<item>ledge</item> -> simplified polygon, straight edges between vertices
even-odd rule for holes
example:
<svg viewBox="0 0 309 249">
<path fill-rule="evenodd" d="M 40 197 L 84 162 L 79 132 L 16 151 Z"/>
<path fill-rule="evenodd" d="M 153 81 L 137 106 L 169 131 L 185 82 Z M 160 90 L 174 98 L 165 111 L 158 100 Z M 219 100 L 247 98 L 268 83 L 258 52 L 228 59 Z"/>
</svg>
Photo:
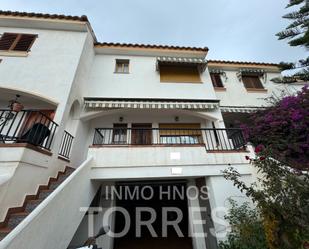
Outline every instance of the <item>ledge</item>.
<svg viewBox="0 0 309 249">
<path fill-rule="evenodd" d="M 207 153 L 249 153 L 251 152 L 245 149 L 241 149 L 239 150 L 207 150 Z"/>
<path fill-rule="evenodd" d="M 217 91 L 226 91 L 226 88 L 224 87 L 214 87 L 214 90 Z"/>
<path fill-rule="evenodd" d="M 39 147 L 35 146 L 31 144 L 25 143 L 12 143 L 10 144 L 0 144 L 0 148 L 27 148 L 38 152 L 49 156 L 52 156 L 52 152 L 46 150 Z"/>
<path fill-rule="evenodd" d="M 267 93 L 267 89 L 252 88 L 246 88 L 247 92 L 258 93 Z"/>
<path fill-rule="evenodd" d="M 165 83 L 180 84 L 203 84 L 203 81 L 171 81 L 165 80 L 167 81 L 163 80 L 160 80 L 160 83 Z"/>
<path fill-rule="evenodd" d="M 66 162 L 70 163 L 70 160 L 59 155 L 58 154 L 58 159 L 62 160 Z"/>
<path fill-rule="evenodd" d="M 91 148 L 122 148 L 126 147 L 131 148 L 138 147 L 136 148 L 145 147 L 149 148 L 154 147 L 203 147 L 206 145 L 202 144 L 175 144 L 167 145 L 169 144 L 163 145 L 158 144 L 156 145 L 114 145 L 110 144 L 112 145 L 92 145 L 88 147 Z"/>
<path fill-rule="evenodd" d="M 27 57 L 29 53 L 28 52 L 20 51 L 2 51 L 4 50 L 0 51 L 0 56 L 13 57 Z"/>
</svg>

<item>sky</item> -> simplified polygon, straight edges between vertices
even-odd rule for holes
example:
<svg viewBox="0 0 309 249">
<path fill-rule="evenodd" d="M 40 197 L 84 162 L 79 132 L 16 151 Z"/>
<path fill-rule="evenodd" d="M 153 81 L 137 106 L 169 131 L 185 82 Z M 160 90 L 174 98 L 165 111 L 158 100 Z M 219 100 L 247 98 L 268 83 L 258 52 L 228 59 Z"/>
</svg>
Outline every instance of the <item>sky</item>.
<svg viewBox="0 0 309 249">
<path fill-rule="evenodd" d="M 281 16 L 291 10 L 285 8 L 289 0 L 0 0 L 0 9 L 5 10 L 74 15 L 87 15 L 98 39 L 101 42 L 110 42 L 152 44 L 205 47 L 209 47 L 208 59 L 232 60 L 264 62 L 296 61 L 308 56 L 308 51 L 299 47 L 290 47 L 285 40 L 279 42 L 275 34 L 285 28 L 290 23 Z"/>
</svg>

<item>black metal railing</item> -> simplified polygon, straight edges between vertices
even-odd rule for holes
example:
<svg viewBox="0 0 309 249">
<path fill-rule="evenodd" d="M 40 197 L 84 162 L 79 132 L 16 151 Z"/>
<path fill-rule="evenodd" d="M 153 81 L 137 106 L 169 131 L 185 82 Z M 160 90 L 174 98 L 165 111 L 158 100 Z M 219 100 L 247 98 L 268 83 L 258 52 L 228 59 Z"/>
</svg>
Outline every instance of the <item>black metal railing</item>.
<svg viewBox="0 0 309 249">
<path fill-rule="evenodd" d="M 70 157 L 71 149 L 74 137 L 69 132 L 65 131 L 64 132 L 59 152 L 59 156 L 63 157 L 64 158 L 69 159 Z"/>
<path fill-rule="evenodd" d="M 96 128 L 94 134 L 93 145 L 201 145 L 205 146 L 207 151 L 226 150 L 239 150 L 244 149 L 246 143 L 242 133 L 241 129 L 190 129 L 176 128 L 172 129 L 166 128 Z"/>
<path fill-rule="evenodd" d="M 43 113 L 39 111 L 35 110 L 24 110 L 16 112 L 9 110 L 0 109 L 0 144 L 13 143 L 28 143 L 42 148 L 50 151 L 51 146 L 56 130 L 58 126 L 52 119 Z"/>
</svg>

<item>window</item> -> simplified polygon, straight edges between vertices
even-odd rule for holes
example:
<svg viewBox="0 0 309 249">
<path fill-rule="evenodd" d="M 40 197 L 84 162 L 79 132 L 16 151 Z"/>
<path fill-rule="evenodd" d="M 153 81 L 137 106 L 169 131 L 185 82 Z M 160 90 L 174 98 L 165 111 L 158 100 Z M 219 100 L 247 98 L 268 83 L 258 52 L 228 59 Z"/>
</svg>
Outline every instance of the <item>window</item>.
<svg viewBox="0 0 309 249">
<path fill-rule="evenodd" d="M 200 128 L 200 124 L 159 124 L 160 139 L 160 143 L 163 144 L 199 144 L 203 143 L 202 135 L 201 132 Z"/>
<path fill-rule="evenodd" d="M 242 78 L 244 85 L 247 89 L 264 89 L 264 88 L 259 78 L 259 76 L 244 76 L 246 75 L 242 76 Z"/>
<path fill-rule="evenodd" d="M 114 124 L 113 129 L 113 138 L 112 142 L 115 144 L 126 144 L 127 142 L 127 124 Z"/>
<path fill-rule="evenodd" d="M 223 88 L 224 86 L 221 79 L 220 73 L 210 73 L 211 78 L 213 86 L 219 88 Z"/>
<path fill-rule="evenodd" d="M 121 60 L 117 59 L 116 62 L 115 74 L 116 73 L 129 73 L 129 60 Z"/>
<path fill-rule="evenodd" d="M 203 82 L 201 80 L 199 71 L 197 66 L 181 65 L 160 65 L 160 81 L 163 82 L 168 82 L 195 83 L 199 83 Z"/>
<path fill-rule="evenodd" d="M 0 50 L 9 51 L 23 51 L 28 52 L 33 44 L 35 39 L 37 38 L 37 35 L 29 34 L 23 34 L 7 33 L 3 33 L 3 34 L 0 39 Z"/>
</svg>

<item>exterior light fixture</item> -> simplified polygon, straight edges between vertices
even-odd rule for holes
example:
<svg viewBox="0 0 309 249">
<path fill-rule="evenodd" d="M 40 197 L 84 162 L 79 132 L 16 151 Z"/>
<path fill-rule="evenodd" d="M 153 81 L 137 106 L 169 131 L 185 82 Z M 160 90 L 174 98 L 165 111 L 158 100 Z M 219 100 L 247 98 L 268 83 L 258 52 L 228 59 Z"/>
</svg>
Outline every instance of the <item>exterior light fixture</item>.
<svg viewBox="0 0 309 249">
<path fill-rule="evenodd" d="M 9 101 L 10 103 L 8 107 L 9 107 L 11 111 L 16 112 L 17 112 L 17 113 L 21 111 L 24 107 L 19 101 L 18 103 L 18 98 L 20 98 L 20 95 L 17 94 L 14 100 L 11 100 Z"/>
<path fill-rule="evenodd" d="M 179 120 L 179 116 L 175 116 L 175 122 L 178 122 Z"/>
<path fill-rule="evenodd" d="M 123 122 L 124 118 L 122 116 L 120 117 L 119 118 L 119 122 Z"/>
<path fill-rule="evenodd" d="M 9 121 L 13 119 L 15 115 L 14 113 L 17 113 L 21 111 L 24 107 L 19 101 L 18 103 L 18 98 L 20 98 L 20 95 L 17 94 L 15 98 L 15 99 L 9 101 L 9 105 L 7 106 L 11 109 L 4 111 L 4 115 L 0 115 L 2 116 L 0 119 L 0 127 L 2 127 L 8 124 L 8 120 Z"/>
</svg>

